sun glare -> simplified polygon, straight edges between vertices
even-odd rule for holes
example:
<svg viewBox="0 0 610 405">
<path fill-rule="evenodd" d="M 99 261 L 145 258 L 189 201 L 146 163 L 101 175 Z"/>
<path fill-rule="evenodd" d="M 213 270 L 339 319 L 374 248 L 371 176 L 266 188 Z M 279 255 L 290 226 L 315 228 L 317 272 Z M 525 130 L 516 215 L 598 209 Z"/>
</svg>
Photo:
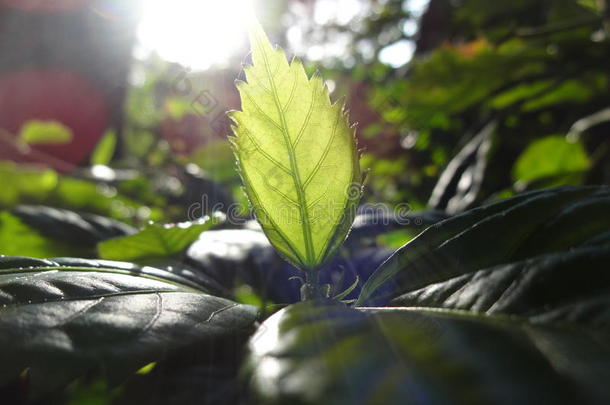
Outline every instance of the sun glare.
<svg viewBox="0 0 610 405">
<path fill-rule="evenodd" d="M 138 29 L 138 39 L 141 50 L 158 53 L 161 58 L 173 62 L 179 63 L 196 70 L 204 70 L 216 65 L 225 63 L 246 39 L 247 24 L 252 12 L 252 0 L 145 0 L 142 21 Z"/>
</svg>

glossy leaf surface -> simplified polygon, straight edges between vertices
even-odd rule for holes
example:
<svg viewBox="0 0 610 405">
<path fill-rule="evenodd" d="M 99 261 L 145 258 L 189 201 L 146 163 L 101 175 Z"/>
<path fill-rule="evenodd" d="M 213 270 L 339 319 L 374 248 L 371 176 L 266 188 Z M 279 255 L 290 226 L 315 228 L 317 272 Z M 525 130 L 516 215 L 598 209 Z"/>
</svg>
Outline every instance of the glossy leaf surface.
<svg viewBox="0 0 610 405">
<path fill-rule="evenodd" d="M 558 252 L 576 247 L 610 230 L 610 221 L 605 213 L 610 207 L 610 190 L 606 187 L 567 187 L 528 193 L 471 210 L 435 224 L 398 250 L 395 254 L 379 267 L 363 287 L 357 305 L 365 305 L 379 287 L 390 286 L 389 299 L 430 284 L 492 266 L 509 263 L 543 254 Z"/>
<path fill-rule="evenodd" d="M 152 268 L 141 268 L 125 263 L 71 259 L 40 260 L 14 257 L 0 257 L 0 386 L 12 383 L 20 374 L 28 376 L 31 393 L 37 395 L 57 388 L 87 372 L 102 368 L 110 380 L 119 381 L 148 363 L 159 360 L 172 351 L 196 344 L 206 344 L 232 336 L 246 334 L 256 318 L 256 308 L 238 304 L 229 300 L 208 295 L 203 288 L 175 274 Z"/>
</svg>

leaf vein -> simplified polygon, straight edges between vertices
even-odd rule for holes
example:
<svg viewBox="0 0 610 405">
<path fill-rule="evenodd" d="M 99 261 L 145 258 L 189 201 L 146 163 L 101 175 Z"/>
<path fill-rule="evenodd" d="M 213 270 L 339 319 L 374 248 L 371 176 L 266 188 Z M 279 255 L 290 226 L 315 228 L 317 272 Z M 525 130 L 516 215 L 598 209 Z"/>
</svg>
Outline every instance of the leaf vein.
<svg viewBox="0 0 610 405">
<path fill-rule="evenodd" d="M 316 88 L 314 87 L 310 104 L 306 117 L 299 131 L 299 133 L 297 137 L 292 145 L 293 148 L 296 148 L 301 139 L 305 132 L 305 130 L 309 124 L 312 115 L 314 104 L 315 106 L 315 98 L 317 94 Z"/>
<path fill-rule="evenodd" d="M 246 97 L 250 100 L 259 113 L 269 122 L 279 130 L 281 131 L 283 130 L 282 126 L 275 121 L 275 120 L 262 110 L 258 104 L 249 94 L 245 93 Z"/>
<path fill-rule="evenodd" d="M 313 244 L 306 198 L 300 177 L 297 163 L 295 159 L 295 154 L 293 145 L 289 135 L 287 124 L 284 116 L 275 84 L 270 68 L 268 59 L 260 38 L 255 38 L 258 43 L 267 73 L 269 76 L 269 80 L 273 93 L 274 101 L 282 122 L 284 141 L 287 148 L 292 170 L 291 174 L 297 193 L 299 205 L 299 210 L 303 227 L 303 235 L 306 247 L 306 256 L 307 260 L 304 264 L 308 267 L 314 263 L 315 255 Z"/>
<path fill-rule="evenodd" d="M 262 149 L 262 147 L 258 144 L 253 136 L 251 136 L 250 132 L 246 129 L 244 127 L 245 134 L 247 137 L 253 144 L 256 150 L 262 155 L 266 158 L 277 167 L 286 173 L 286 174 L 291 175 L 291 174 L 290 170 Z"/>
<path fill-rule="evenodd" d="M 297 83 L 298 85 L 298 80 L 296 76 L 298 75 L 298 70 L 295 69 L 294 79 L 293 84 L 289 98 L 283 108 L 283 112 L 286 113 L 289 108 L 289 107 L 293 100 L 296 93 Z"/>
<path fill-rule="evenodd" d="M 333 130 L 328 142 L 322 155 L 312 171 L 303 184 L 303 187 L 306 189 L 313 179 L 319 170 L 322 164 L 328 155 L 336 134 L 340 116 L 341 113 L 337 114 L 337 118 L 333 127 Z"/>
<path fill-rule="evenodd" d="M 322 193 L 321 195 L 308 205 L 308 208 L 312 208 L 313 207 L 317 204 L 326 196 L 325 193 Z"/>
<path fill-rule="evenodd" d="M 257 209 L 263 212 L 267 219 L 269 223 L 271 228 L 283 239 L 286 245 L 299 260 L 303 262 L 301 255 L 294 249 L 290 240 L 284 233 L 277 225 L 263 205 L 259 203 Z M 253 199 L 260 201 L 260 197 L 256 191 L 252 186 L 246 189 L 249 190 L 252 195 Z M 246 172 L 242 166 L 241 173 L 244 178 L 246 184 L 251 184 L 250 180 Z"/>
<path fill-rule="evenodd" d="M 265 177 L 265 173 L 262 172 L 258 167 L 254 167 L 257 172 L 263 177 L 265 183 L 271 190 L 275 192 L 288 202 L 298 208 L 299 207 L 298 202 L 294 200 L 278 188 L 271 184 Z"/>
</svg>

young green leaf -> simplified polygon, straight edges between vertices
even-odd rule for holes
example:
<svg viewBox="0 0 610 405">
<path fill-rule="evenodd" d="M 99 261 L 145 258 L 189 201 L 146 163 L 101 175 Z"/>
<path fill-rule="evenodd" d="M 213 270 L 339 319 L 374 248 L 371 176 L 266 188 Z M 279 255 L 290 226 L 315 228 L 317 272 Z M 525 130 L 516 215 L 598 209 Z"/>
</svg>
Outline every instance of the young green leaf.
<svg viewBox="0 0 610 405">
<path fill-rule="evenodd" d="M 32 120 L 25 123 L 21 129 L 19 135 L 20 140 L 28 144 L 38 144 L 42 143 L 59 144 L 69 143 L 73 137 L 72 130 L 61 123 L 56 121 L 46 121 Z"/>
<path fill-rule="evenodd" d="M 583 173 L 590 168 L 591 163 L 584 145 L 580 142 L 571 142 L 567 140 L 565 136 L 558 136 L 550 136 L 531 142 L 524 152 L 520 155 L 515 164 L 512 175 L 515 182 L 522 182 L 527 183 L 546 178 L 557 178 L 568 175 L 573 174 Z"/>
<path fill-rule="evenodd" d="M 30 227 L 19 218 L 6 211 L 0 211 L 0 254 L 16 256 L 27 256 L 37 258 L 67 256 L 77 256 L 86 254 L 86 250 L 79 246 L 50 238 L 42 234 L 37 230 Z"/>
<path fill-rule="evenodd" d="M 108 130 L 103 136 L 96 146 L 92 153 L 90 161 L 92 165 L 108 165 L 111 161 L 116 149 L 117 139 L 116 133 L 112 130 Z"/>
<path fill-rule="evenodd" d="M 242 110 L 229 113 L 234 123 L 232 142 L 244 186 L 257 218 L 270 241 L 285 259 L 302 269 L 314 270 L 329 259 L 344 240 L 352 224 L 362 187 L 362 177 L 354 135 L 342 103 L 331 103 L 328 90 L 319 76 L 308 77 L 301 62 L 295 59 L 289 64 L 282 49 L 273 48 L 260 25 L 255 22 L 250 32 L 253 64 L 245 68 L 247 82 L 238 81 L 237 86 L 241 96 Z"/>
<path fill-rule="evenodd" d="M 126 261 L 144 261 L 157 258 L 169 257 L 181 252 L 197 239 L 201 233 L 211 228 L 223 220 L 223 216 L 218 215 L 211 217 L 206 217 L 196 222 L 186 222 L 177 224 L 163 225 L 151 223 L 138 233 L 132 235 L 110 239 L 99 243 L 98 248 L 99 257 L 103 259 Z"/>
</svg>

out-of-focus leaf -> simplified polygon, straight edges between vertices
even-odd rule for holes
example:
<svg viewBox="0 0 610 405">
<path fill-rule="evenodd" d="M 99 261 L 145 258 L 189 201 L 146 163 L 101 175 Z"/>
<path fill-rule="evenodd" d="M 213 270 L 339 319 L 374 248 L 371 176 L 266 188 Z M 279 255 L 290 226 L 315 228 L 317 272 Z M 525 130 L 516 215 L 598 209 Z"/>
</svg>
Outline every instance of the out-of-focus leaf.
<svg viewBox="0 0 610 405">
<path fill-rule="evenodd" d="M 0 162 L 0 184 L 2 184 L 2 191 L 0 194 L 0 205 L 6 207 L 10 207 L 25 200 L 37 200 L 46 198 L 57 185 L 59 176 L 54 170 L 27 166 L 20 166 L 10 162 Z"/>
<path fill-rule="evenodd" d="M 315 269 L 330 259 L 344 240 L 351 226 L 361 193 L 362 179 L 354 136 L 354 129 L 350 128 L 342 103 L 331 104 L 327 88 L 319 77 L 308 78 L 301 62 L 295 59 L 289 64 L 283 51 L 272 47 L 261 27 L 256 22 L 251 31 L 253 65 L 244 69 L 248 82 L 238 82 L 243 111 L 232 112 L 230 116 L 235 123 L 233 145 L 243 183 L 258 220 L 270 241 L 283 257 L 301 269 Z"/>
<path fill-rule="evenodd" d="M 385 263 L 379 267 L 363 287 L 362 293 L 358 300 L 358 305 L 363 305 L 379 287 L 387 283 L 394 292 L 391 298 L 422 287 L 430 283 L 441 281 L 477 270 L 542 254 L 556 252 L 578 246 L 593 237 L 608 230 L 606 221 L 602 221 L 601 226 L 591 225 L 598 222 L 597 210 L 577 209 L 584 204 L 598 204 L 608 206 L 609 189 L 605 187 L 582 187 L 578 188 L 560 188 L 523 194 L 509 199 L 471 210 L 441 222 L 427 229 L 400 249 Z M 544 232 L 544 243 L 535 243 Z M 555 232 L 549 233 L 550 228 Z"/>
<path fill-rule="evenodd" d="M 99 379 L 90 383 L 86 381 L 76 381 L 68 387 L 66 394 L 67 400 L 66 399 L 67 405 L 112 405 L 121 392 L 122 391 L 121 387 L 109 387 L 104 380 Z"/>
<path fill-rule="evenodd" d="M 146 157 L 153 147 L 156 139 L 154 135 L 149 131 L 145 130 L 127 129 L 123 134 L 123 138 L 126 148 L 130 155 L 140 158 Z M 143 115 L 136 112 L 136 116 Z"/>
<path fill-rule="evenodd" d="M 578 141 L 570 142 L 563 136 L 549 136 L 533 142 L 528 147 L 522 154 L 517 161 L 513 169 L 513 181 L 529 182 L 544 178 L 555 177 L 566 174 L 582 172 L 586 170 L 590 167 L 590 162 L 586 152 L 582 144 Z"/>
<path fill-rule="evenodd" d="M 563 27 L 567 22 L 580 21 L 591 21 L 591 10 L 583 7 L 580 1 L 559 2 L 546 0 L 534 3 L 526 0 L 503 0 L 495 2 L 488 2 L 484 0 L 469 0 L 456 9 L 456 20 L 467 25 L 473 24 L 480 29 L 486 38 L 499 41 L 510 35 L 514 35 L 516 27 L 523 27 L 526 33 L 530 32 L 530 28 L 533 24 L 538 29 L 545 33 L 545 23 L 552 27 L 556 25 Z M 587 26 L 588 30 L 594 29 Z M 550 33 L 554 31 L 549 29 Z"/>
<path fill-rule="evenodd" d="M 376 238 L 376 241 L 378 245 L 394 249 L 400 248 L 414 238 L 418 234 L 412 230 L 398 230 L 389 232 L 381 235 Z"/>
<path fill-rule="evenodd" d="M 205 217 L 197 221 L 165 225 L 150 223 L 142 230 L 136 234 L 107 240 L 98 244 L 99 257 L 105 259 L 131 261 L 144 261 L 157 258 L 171 257 L 183 251 L 204 232 L 225 219 L 223 215 L 215 215 L 211 217 Z"/>
<path fill-rule="evenodd" d="M 190 158 L 196 165 L 206 171 L 216 181 L 224 182 L 234 180 L 240 181 L 235 170 L 234 155 L 230 146 L 225 139 L 211 139 L 205 145 L 193 152 Z"/>
<path fill-rule="evenodd" d="M 111 217 L 120 220 L 125 220 L 137 218 L 139 220 L 150 220 L 157 221 L 163 218 L 163 212 L 158 208 L 152 207 L 148 207 L 131 198 L 128 198 L 118 193 L 116 188 L 112 186 L 104 184 L 97 184 L 87 181 L 63 176 L 59 180 L 53 194 L 53 204 L 62 207 L 85 212 L 90 212 Z"/>
<path fill-rule="evenodd" d="M 193 107 L 190 102 L 182 98 L 178 97 L 169 97 L 166 101 L 164 106 L 166 110 L 170 117 L 176 120 L 180 120 L 185 116 L 193 112 Z M 208 114 L 210 111 L 202 111 L 202 114 Z"/>
<path fill-rule="evenodd" d="M 11 211 L 13 215 L 19 217 L 21 221 L 48 238 L 54 240 L 68 243 L 72 245 L 94 250 L 97 244 L 104 240 L 136 233 L 136 229 L 119 221 L 93 214 L 81 213 L 44 206 L 36 206 L 20 205 Z M 49 257 L 60 256 L 59 254 L 50 254 L 42 257 Z M 24 256 L 40 256 L 20 254 Z"/>
<path fill-rule="evenodd" d="M 543 80 L 532 83 L 526 83 L 518 85 L 498 95 L 491 100 L 490 103 L 492 107 L 499 109 L 505 108 L 517 102 L 527 99 L 537 95 L 553 86 L 553 82 L 549 80 Z"/>
<path fill-rule="evenodd" d="M 230 194 L 222 184 L 212 179 L 210 175 L 202 170 L 197 166 L 193 164 L 189 164 L 181 171 L 180 176 L 184 189 L 184 194 L 180 197 L 182 206 L 189 207 L 188 214 L 188 219 L 192 220 L 206 215 L 210 215 L 218 211 L 234 215 L 235 204 Z M 234 162 L 231 156 L 231 162 Z"/>
<path fill-rule="evenodd" d="M 464 147 L 451 161 L 441 176 L 432 193 L 428 205 L 433 210 L 445 210 L 449 215 L 469 209 L 477 198 L 481 189 L 487 166 L 488 153 L 492 145 L 492 136 L 497 126 L 495 121 L 486 125 L 477 136 L 467 143 Z"/>
<path fill-rule="evenodd" d="M 69 243 L 52 239 L 44 236 L 39 232 L 23 223 L 19 218 L 3 210 L 0 214 L 0 254 L 14 256 L 26 256 L 38 258 L 61 256 L 79 256 L 86 252 L 81 246 L 75 246 Z"/>
<path fill-rule="evenodd" d="M 92 165 L 108 165 L 112 159 L 116 148 L 117 141 L 117 137 L 115 131 L 107 131 L 100 140 L 92 153 L 90 160 Z"/>
<path fill-rule="evenodd" d="M 187 263 L 201 269 L 207 274 L 225 286 L 232 289 L 237 278 L 253 281 L 245 277 L 255 277 L 264 269 L 267 277 L 271 277 L 282 267 L 283 263 L 274 251 L 268 240 L 262 232 L 248 229 L 229 229 L 225 230 L 212 230 L 201 234 L 198 239 L 187 249 Z M 286 273 L 283 277 L 287 279 Z"/>
<path fill-rule="evenodd" d="M 8 257 L 0 257 L 0 387 L 12 383 L 22 373 L 28 377 L 30 394 L 35 397 L 53 390 L 90 371 L 101 371 L 111 381 L 120 381 L 150 362 L 159 360 L 176 350 L 196 345 L 201 350 L 214 350 L 227 339 L 248 333 L 256 317 L 256 309 L 209 295 L 202 288 L 172 273 L 152 268 L 139 268 L 126 263 L 65 259 L 43 260 Z"/>
<path fill-rule="evenodd" d="M 578 4 L 582 5 L 582 6 L 592 10 L 596 12 L 601 12 L 601 3 L 595 0 L 577 0 Z"/>
<path fill-rule="evenodd" d="M 523 106 L 524 111 L 531 111 L 551 106 L 555 104 L 568 103 L 582 103 L 590 99 L 593 94 L 593 90 L 583 83 L 575 80 L 566 81 L 556 88 L 535 99 L 526 102 Z"/>
<path fill-rule="evenodd" d="M 39 144 L 62 144 L 70 142 L 72 138 L 72 131 L 64 125 L 55 121 L 46 121 L 32 120 L 25 123 L 21 129 L 19 135 L 20 140 L 30 145 Z"/>
<path fill-rule="evenodd" d="M 344 245 L 349 250 L 356 251 L 377 237 L 394 231 L 407 230 L 412 233 L 414 232 L 417 234 L 427 227 L 447 218 L 446 214 L 440 211 L 428 210 L 430 211 L 413 211 L 408 204 L 403 204 L 393 208 L 380 204 L 363 204 L 360 208 L 358 215 L 356 215 L 352 229 Z"/>
<path fill-rule="evenodd" d="M 412 64 L 412 72 L 408 81 L 400 83 L 395 98 L 401 102 L 393 108 L 403 110 L 405 115 L 401 121 L 420 131 L 435 129 L 448 130 L 453 128 L 455 116 L 479 104 L 483 104 L 503 86 L 513 82 L 517 83 L 539 73 L 543 62 L 548 55 L 535 48 L 526 48 L 521 41 L 512 41 L 497 47 L 492 47 L 488 44 L 484 45 L 473 55 L 463 55 L 459 48 L 453 46 L 441 47 L 424 59 L 414 60 Z"/>
<path fill-rule="evenodd" d="M 0 183 L 2 187 L 2 193 L 0 193 L 0 207 L 11 208 L 19 204 L 44 204 L 82 212 L 89 212 L 110 217 L 121 220 L 154 220 L 158 221 L 163 219 L 163 213 L 159 208 L 147 206 L 118 192 L 114 186 L 61 175 L 52 170 L 30 165 L 20 165 L 6 161 L 0 161 Z"/>
</svg>

